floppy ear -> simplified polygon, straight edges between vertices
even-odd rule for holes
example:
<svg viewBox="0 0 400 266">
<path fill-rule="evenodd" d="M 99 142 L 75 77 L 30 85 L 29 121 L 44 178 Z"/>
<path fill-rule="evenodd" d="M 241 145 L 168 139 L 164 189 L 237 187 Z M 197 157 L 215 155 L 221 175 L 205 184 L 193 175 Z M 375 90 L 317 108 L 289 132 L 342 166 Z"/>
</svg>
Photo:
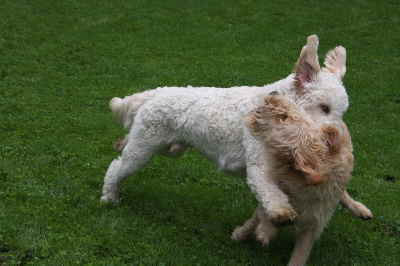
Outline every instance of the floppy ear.
<svg viewBox="0 0 400 266">
<path fill-rule="evenodd" d="M 250 130 L 253 135 L 260 136 L 264 133 L 269 130 L 270 127 L 269 122 L 270 124 L 270 120 L 268 117 L 268 110 L 264 107 L 266 106 L 261 106 L 252 111 L 246 116 L 245 117 L 245 121 L 246 125 Z"/>
<path fill-rule="evenodd" d="M 336 75 L 339 79 L 343 79 L 344 76 L 346 72 L 346 50 L 343 46 L 339 46 L 331 50 L 327 53 L 324 63 L 325 67 L 321 70 L 328 72 L 330 72 Z"/>
<path fill-rule="evenodd" d="M 312 81 L 320 70 L 320 67 L 318 57 L 318 47 L 319 41 L 317 35 L 312 35 L 307 38 L 307 43 L 302 49 L 294 70 L 295 74 L 295 84 L 296 88 L 304 88 L 306 84 Z"/>
<path fill-rule="evenodd" d="M 298 116 L 297 111 L 293 103 L 291 103 L 289 99 L 287 97 L 278 95 L 271 95 L 264 98 L 264 105 L 267 113 L 271 120 L 273 119 L 278 122 L 283 122 L 287 119 L 297 120 Z"/>
<path fill-rule="evenodd" d="M 304 173 L 306 178 L 307 184 L 312 185 L 320 184 L 324 181 L 322 176 L 318 173 L 317 169 L 317 165 L 318 159 L 309 152 L 309 154 L 306 150 L 302 149 L 296 149 L 293 153 L 294 163 L 295 169 L 296 169 Z"/>
<path fill-rule="evenodd" d="M 339 153 L 342 145 L 341 144 L 341 139 L 339 129 L 333 126 L 327 126 L 322 128 L 322 134 L 329 151 L 329 154 L 333 155 Z"/>
<path fill-rule="evenodd" d="M 279 123 L 285 121 L 288 117 L 290 112 L 291 106 L 287 99 L 283 98 L 285 96 L 273 95 L 264 98 L 264 105 L 257 108 L 248 114 L 245 119 L 247 125 L 252 131 L 254 135 L 259 135 L 267 131 L 272 127 L 274 123 Z"/>
</svg>

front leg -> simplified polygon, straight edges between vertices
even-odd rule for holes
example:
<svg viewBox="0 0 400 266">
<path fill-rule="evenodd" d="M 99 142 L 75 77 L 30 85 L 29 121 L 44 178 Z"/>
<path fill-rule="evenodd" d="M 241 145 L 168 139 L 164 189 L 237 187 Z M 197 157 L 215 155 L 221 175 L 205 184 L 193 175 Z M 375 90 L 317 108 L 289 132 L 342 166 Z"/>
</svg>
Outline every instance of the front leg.
<svg viewBox="0 0 400 266">
<path fill-rule="evenodd" d="M 305 265 L 310 254 L 314 242 L 316 238 L 316 234 L 315 230 L 311 229 L 304 231 L 297 234 L 297 236 L 294 249 L 291 256 L 288 266 L 301 266 Z"/>
<path fill-rule="evenodd" d="M 255 165 L 251 165 L 247 167 L 247 182 L 252 190 L 255 194 L 258 201 L 264 209 L 264 210 L 268 217 L 271 222 L 276 225 L 281 225 L 285 224 L 292 223 L 297 216 L 296 212 L 290 204 L 287 195 L 281 191 L 275 182 L 269 177 L 265 173 L 259 166 Z"/>
<path fill-rule="evenodd" d="M 290 204 L 287 196 L 278 186 L 272 176 L 268 176 L 269 167 L 269 163 L 271 163 L 271 159 L 267 157 L 264 143 L 253 136 L 247 128 L 244 128 L 244 140 L 243 144 L 246 151 L 246 159 L 247 181 L 248 184 L 255 195 L 259 203 L 264 209 L 270 221 L 274 224 L 279 225 L 293 222 L 297 215 L 297 214 Z"/>
<path fill-rule="evenodd" d="M 352 198 L 351 197 L 346 190 L 345 190 L 340 200 L 340 202 L 343 206 L 351 211 L 353 215 L 362 219 L 367 220 L 373 218 L 373 214 L 372 213 L 365 205 L 360 202 L 356 201 Z"/>
</svg>

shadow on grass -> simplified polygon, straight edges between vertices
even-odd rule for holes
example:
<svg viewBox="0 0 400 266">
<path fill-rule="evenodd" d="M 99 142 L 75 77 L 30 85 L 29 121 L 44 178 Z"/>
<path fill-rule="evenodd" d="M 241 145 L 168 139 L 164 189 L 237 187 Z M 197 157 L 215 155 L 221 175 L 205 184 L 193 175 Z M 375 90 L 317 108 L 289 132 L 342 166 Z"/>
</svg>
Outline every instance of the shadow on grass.
<svg viewBox="0 0 400 266">
<path fill-rule="evenodd" d="M 177 228 L 173 240 L 177 246 L 184 246 L 189 239 L 202 242 L 208 246 L 207 250 L 210 256 L 221 257 L 219 250 L 223 249 L 227 254 L 223 254 L 235 262 L 245 262 L 254 265 L 264 265 L 267 261 L 275 265 L 286 265 L 292 250 L 294 233 L 292 228 L 285 227 L 268 247 L 263 247 L 253 238 L 240 242 L 231 241 L 230 236 L 235 227 L 242 224 L 251 214 L 256 205 L 254 201 L 242 198 L 236 207 L 233 202 L 237 200 L 233 194 L 213 188 L 206 188 L 199 186 L 182 187 L 170 186 L 164 186 L 153 180 L 146 184 L 138 184 L 134 187 L 128 185 L 122 193 L 121 206 L 127 206 L 132 215 L 142 217 L 150 224 L 162 225 L 167 227 L 172 226 Z M 167 234 L 159 237 L 167 237 Z"/>
</svg>

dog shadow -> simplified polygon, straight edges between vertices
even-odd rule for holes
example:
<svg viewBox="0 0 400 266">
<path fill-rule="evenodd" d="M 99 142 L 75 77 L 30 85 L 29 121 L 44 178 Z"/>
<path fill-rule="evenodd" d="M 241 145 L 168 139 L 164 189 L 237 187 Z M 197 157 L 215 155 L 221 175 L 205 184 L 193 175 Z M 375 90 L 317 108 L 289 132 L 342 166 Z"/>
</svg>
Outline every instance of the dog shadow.
<svg viewBox="0 0 400 266">
<path fill-rule="evenodd" d="M 228 253 L 229 260 L 243 263 L 243 259 L 249 265 L 266 265 L 266 261 L 272 265 L 286 265 L 293 246 L 293 238 L 291 230 L 286 227 L 268 247 L 264 247 L 253 238 L 240 242 L 233 241 L 230 237 L 235 227 L 242 224 L 252 213 L 257 205 L 250 191 L 240 191 L 242 197 L 238 198 L 231 191 L 227 191 L 217 188 L 205 188 L 201 186 L 186 186 L 182 187 L 176 186 L 164 186 L 154 180 L 149 180 L 144 184 L 124 184 L 121 193 L 121 205 L 127 208 L 135 216 L 139 216 L 150 224 L 178 228 L 174 240 L 174 245 L 181 246 L 187 245 L 187 239 L 194 239 L 207 245 L 207 250 L 210 256 L 221 257 L 221 248 Z"/>
</svg>

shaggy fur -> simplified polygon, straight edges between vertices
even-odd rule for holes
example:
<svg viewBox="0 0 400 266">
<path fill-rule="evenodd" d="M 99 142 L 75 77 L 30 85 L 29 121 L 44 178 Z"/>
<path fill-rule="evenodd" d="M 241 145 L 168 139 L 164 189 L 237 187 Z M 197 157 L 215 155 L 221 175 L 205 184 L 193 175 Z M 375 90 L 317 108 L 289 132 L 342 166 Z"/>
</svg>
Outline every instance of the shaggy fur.
<svg viewBox="0 0 400 266">
<path fill-rule="evenodd" d="M 272 92 L 276 92 L 287 97 L 303 109 L 313 121 L 323 121 L 340 120 L 348 107 L 348 97 L 341 79 L 344 75 L 346 55 L 344 47 L 338 47 L 328 53 L 325 68 L 320 68 L 317 55 L 318 38 L 314 35 L 307 38 L 307 43 L 302 50 L 294 73 L 283 79 L 272 84 L 259 87 L 235 87 L 229 88 L 195 87 L 167 87 L 150 90 L 122 98 L 113 98 L 110 103 L 111 110 L 122 125 L 129 130 L 129 134 L 119 147 L 123 149 L 121 156 L 111 162 L 104 179 L 102 202 L 119 202 L 119 184 L 124 178 L 140 169 L 156 153 L 175 155 L 181 153 L 189 146 L 197 149 L 217 164 L 218 168 L 229 173 L 237 173 L 247 177 L 247 182 L 271 220 L 276 223 L 288 221 L 297 215 L 290 203 L 287 195 L 280 189 L 272 178 L 265 178 L 265 170 L 269 162 L 264 158 L 265 146 L 252 135 L 244 123 L 244 116 L 262 104 L 264 97 Z M 367 218 L 373 216 L 365 206 L 349 197 L 344 206 L 352 206 L 355 214 Z"/>
<path fill-rule="evenodd" d="M 252 112 L 248 119 L 248 125 L 253 135 L 259 138 L 265 145 L 265 158 L 268 162 L 268 168 L 265 173 L 268 178 L 274 179 L 279 188 L 289 196 L 289 201 L 299 216 L 293 221 L 298 233 L 297 240 L 289 265 L 301 266 L 305 264 L 314 241 L 320 234 L 332 215 L 334 210 L 345 191 L 346 184 L 350 180 L 353 167 L 353 159 L 351 139 L 345 123 L 339 121 L 331 122 L 316 123 L 300 108 L 285 97 L 279 96 L 270 96 L 265 98 L 265 105 Z M 268 244 L 271 238 L 276 234 L 278 229 L 260 206 L 256 210 L 253 216 L 240 227 L 233 232 L 232 238 L 236 240 L 245 239 L 250 233 L 255 232 L 258 240 L 264 245 Z"/>
</svg>

